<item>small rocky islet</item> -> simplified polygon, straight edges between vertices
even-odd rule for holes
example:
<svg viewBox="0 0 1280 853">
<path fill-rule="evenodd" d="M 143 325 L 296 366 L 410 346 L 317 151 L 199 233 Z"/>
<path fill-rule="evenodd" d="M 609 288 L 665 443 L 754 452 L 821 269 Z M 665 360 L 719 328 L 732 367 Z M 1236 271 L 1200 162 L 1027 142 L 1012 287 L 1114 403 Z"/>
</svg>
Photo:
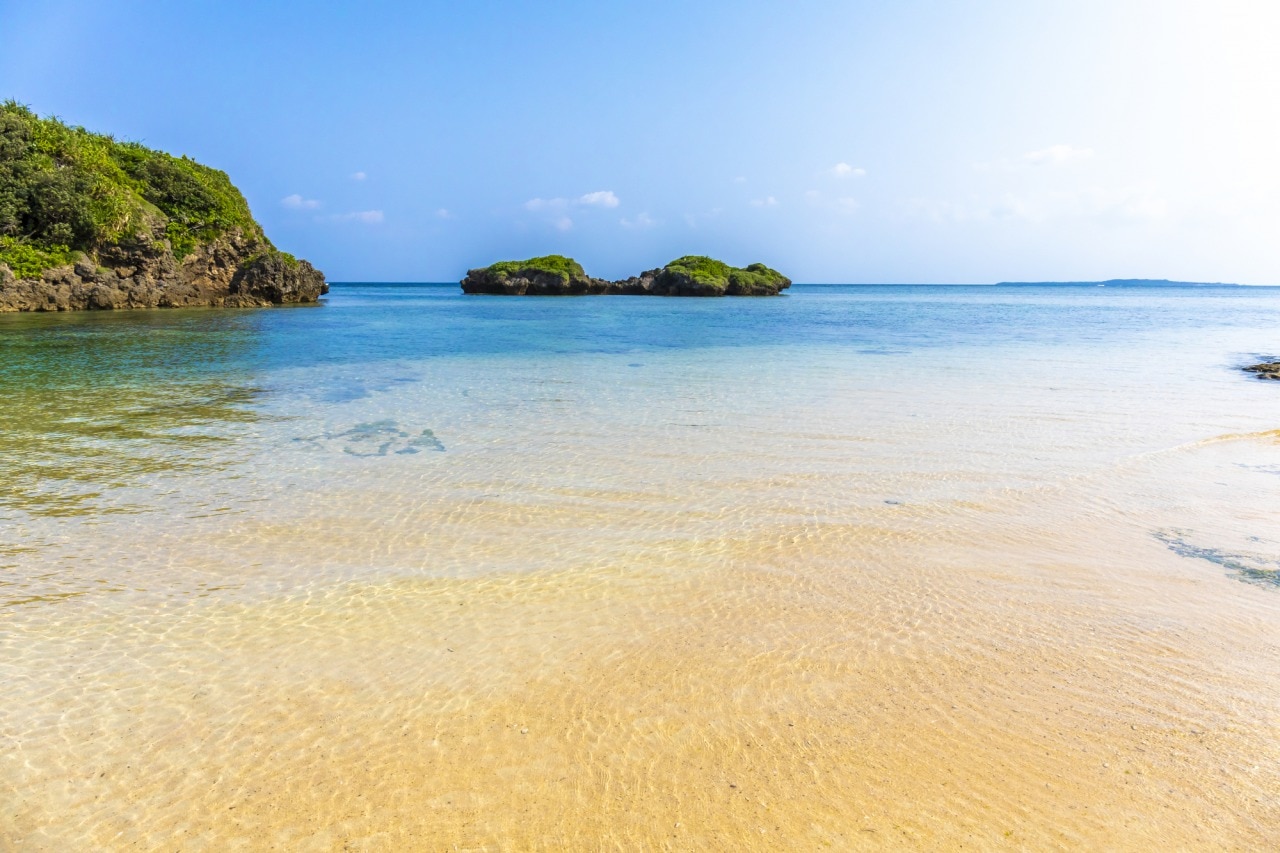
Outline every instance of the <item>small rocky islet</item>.
<svg viewBox="0 0 1280 853">
<path fill-rule="evenodd" d="M 461 282 L 462 291 L 469 294 L 553 296 L 560 295 L 642 295 L 708 297 L 731 296 L 774 296 L 791 286 L 791 279 L 758 262 L 741 269 L 705 256 L 685 256 L 672 261 L 663 267 L 646 271 L 626 279 L 612 281 L 588 276 L 578 261 L 559 255 L 550 255 L 519 261 L 505 261 L 470 270 Z"/>
<path fill-rule="evenodd" d="M 291 303 L 313 303 L 329 289 L 323 274 L 306 261 L 276 249 L 252 215 L 244 197 L 223 172 L 195 162 L 40 116 L 15 101 L 0 103 L 0 312 L 16 312 L 199 306 L 247 307 Z"/>
</svg>

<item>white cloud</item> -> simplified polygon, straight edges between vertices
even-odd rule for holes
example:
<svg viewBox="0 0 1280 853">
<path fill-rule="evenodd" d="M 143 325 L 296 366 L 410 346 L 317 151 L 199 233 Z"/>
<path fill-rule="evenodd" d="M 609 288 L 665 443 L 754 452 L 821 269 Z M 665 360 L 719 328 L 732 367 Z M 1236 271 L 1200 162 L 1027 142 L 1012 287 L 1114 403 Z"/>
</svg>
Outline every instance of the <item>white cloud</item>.
<svg viewBox="0 0 1280 853">
<path fill-rule="evenodd" d="M 615 208 L 620 205 L 620 199 L 611 191 L 603 190 L 587 193 L 573 200 L 562 197 L 548 198 L 534 198 L 525 202 L 523 206 L 526 210 L 535 212 L 544 211 L 558 212 L 573 206 L 587 206 L 592 207 Z"/>
<path fill-rule="evenodd" d="M 568 200 L 563 198 L 544 199 L 542 198 L 533 198 L 524 203 L 524 208 L 530 211 L 538 211 L 562 209 L 568 205 Z"/>
<path fill-rule="evenodd" d="M 298 194 L 292 194 L 281 199 L 281 205 L 289 209 L 300 210 L 311 210 L 318 209 L 321 205 L 320 201 L 312 199 L 306 199 L 302 196 Z"/>
<path fill-rule="evenodd" d="M 587 193 L 583 195 L 577 200 L 579 205 L 598 206 L 608 208 L 615 208 L 619 206 L 620 200 L 612 191 L 605 190 Z"/>
<path fill-rule="evenodd" d="M 751 200 L 750 205 L 757 207 L 770 207 L 775 206 L 779 203 L 776 198 L 772 196 L 761 199 L 755 199 Z"/>
<path fill-rule="evenodd" d="M 1017 196 L 1011 193 L 1005 193 L 997 200 L 989 204 L 982 210 L 978 211 L 977 218 L 1011 219 L 1032 222 L 1043 222 L 1050 214 L 1048 206 L 1043 203 L 1037 203 L 1025 198 Z"/>
<path fill-rule="evenodd" d="M 813 209 L 832 211 L 839 214 L 850 214 L 858 210 L 860 206 L 859 202 L 853 197 L 844 196 L 832 199 L 825 196 L 819 190 L 811 189 L 802 194 L 805 201 Z"/>
<path fill-rule="evenodd" d="M 1051 202 L 1066 215 L 1072 215 L 1122 221 L 1154 221 L 1166 218 L 1170 213 L 1168 201 L 1153 187 L 1130 187 L 1115 189 L 1091 187 L 1076 191 L 1057 194 L 1051 197 Z"/>
<path fill-rule="evenodd" d="M 734 183 L 746 183 L 748 179 L 744 176 L 738 176 L 733 179 Z"/>
<path fill-rule="evenodd" d="M 1070 145 L 1060 144 L 1039 150 L 1030 152 L 1023 155 L 1023 159 L 1030 164 L 1038 166 L 1060 166 L 1090 158 L 1096 153 L 1090 148 L 1077 148 Z"/>
<path fill-rule="evenodd" d="M 685 222 L 691 229 L 695 229 L 699 227 L 701 223 L 717 218 L 723 213 L 724 207 L 717 207 L 709 210 L 704 213 L 696 213 L 688 212 L 683 215 Z"/>
<path fill-rule="evenodd" d="M 906 215 L 911 218 L 927 219 L 936 222 L 964 222 L 976 218 L 972 208 L 963 204 L 941 199 L 913 198 L 903 202 L 902 206 Z"/>
<path fill-rule="evenodd" d="M 575 199 L 561 197 L 549 198 L 531 198 L 523 204 L 524 209 L 531 212 L 544 214 L 553 227 L 561 231 L 567 231 L 573 228 L 574 222 L 567 214 L 571 209 L 584 207 L 615 208 L 620 205 L 620 200 L 612 191 L 602 190 L 584 194 Z"/>
<path fill-rule="evenodd" d="M 357 222 L 365 224 L 381 224 L 384 220 L 384 213 L 380 210 L 368 210 L 366 211 L 357 211 L 339 214 L 335 214 L 329 217 L 330 221 L 339 222 Z"/>
<path fill-rule="evenodd" d="M 907 216 L 941 222 L 984 222 L 1017 221 L 1040 224 L 1050 221 L 1090 221 L 1108 226 L 1126 223 L 1154 223 L 1171 217 L 1170 205 L 1155 187 L 1104 188 L 1095 186 L 1026 196 L 1007 193 L 989 199 L 973 198 L 966 202 L 932 199 L 910 199 L 904 206 Z"/>
<path fill-rule="evenodd" d="M 358 181 L 362 181 L 367 178 L 367 174 L 363 171 L 356 171 L 350 175 L 352 180 Z"/>
<path fill-rule="evenodd" d="M 837 163 L 830 171 L 834 176 L 841 178 L 856 178 L 866 176 L 866 170 L 860 167 L 854 167 L 849 164 L 844 162 Z"/>
<path fill-rule="evenodd" d="M 454 217 L 452 212 L 445 208 L 440 208 L 436 210 L 435 214 L 438 218 L 445 219 L 453 219 Z"/>
<path fill-rule="evenodd" d="M 973 198 L 966 202 L 932 199 L 912 199 L 906 203 L 908 214 L 915 217 L 930 219 L 935 222 L 971 223 L 999 221 L 1019 221 L 1031 223 L 1041 223 L 1051 216 L 1066 213 L 1061 204 L 1062 199 L 1053 200 L 1043 196 L 1033 199 L 1018 196 L 1011 193 L 1005 193 L 994 199 Z"/>
<path fill-rule="evenodd" d="M 659 223 L 655 220 L 646 212 L 642 212 L 632 219 L 624 218 L 620 219 L 620 223 L 624 228 L 635 229 L 648 229 L 654 227 Z"/>
</svg>

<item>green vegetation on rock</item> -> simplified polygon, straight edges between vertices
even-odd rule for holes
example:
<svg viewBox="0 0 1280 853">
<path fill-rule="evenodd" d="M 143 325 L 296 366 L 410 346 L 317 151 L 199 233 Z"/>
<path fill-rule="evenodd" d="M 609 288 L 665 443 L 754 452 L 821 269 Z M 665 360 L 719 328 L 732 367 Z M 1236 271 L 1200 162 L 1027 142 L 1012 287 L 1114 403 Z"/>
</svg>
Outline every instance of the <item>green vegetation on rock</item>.
<svg viewBox="0 0 1280 853">
<path fill-rule="evenodd" d="M 788 287 L 791 281 L 778 272 L 761 263 L 753 263 L 742 269 L 734 268 L 729 275 L 731 283 L 744 287 L 779 287 L 785 282 Z"/>
<path fill-rule="evenodd" d="M 673 260 L 664 267 L 664 271 L 681 274 L 698 283 L 707 285 L 724 287 L 728 285 L 730 273 L 734 268 L 723 262 L 706 256 L 689 255 Z"/>
<path fill-rule="evenodd" d="M 108 246 L 156 246 L 166 240 L 179 261 L 201 245 L 233 232 L 250 241 L 272 248 L 239 192 L 224 172 L 178 157 L 68 125 L 54 118 L 43 119 L 16 101 L 0 103 L 0 263 L 7 264 L 20 279 L 39 275 L 43 270 L 70 263 L 78 251 L 92 256 Z"/>
<path fill-rule="evenodd" d="M 744 268 L 733 267 L 721 261 L 705 256 L 684 256 L 668 263 L 657 276 L 660 281 L 686 295 L 772 295 L 790 286 L 790 280 L 776 271 L 760 263 L 754 263 Z"/>
<path fill-rule="evenodd" d="M 589 277 L 576 261 L 558 254 L 520 261 L 504 261 L 486 267 L 469 270 L 461 285 L 464 292 L 515 295 L 568 295 L 613 294 L 674 296 L 765 296 L 776 295 L 791 285 L 790 279 L 762 264 L 752 264 L 745 268 L 738 268 L 705 256 L 686 256 L 673 261 L 662 268 L 650 270 L 624 280 L 610 281 Z"/>
<path fill-rule="evenodd" d="M 0 104 L 0 312 L 207 306 L 245 307 L 317 301 L 329 289 L 322 273 L 308 263 L 275 249 L 253 218 L 246 201 L 224 172 L 178 157 L 40 116 L 12 100 Z"/>
<path fill-rule="evenodd" d="M 294 255 L 290 253 L 272 249 L 257 252 L 243 259 L 240 263 L 240 267 L 246 268 L 262 262 L 272 258 L 278 259 L 285 267 L 292 269 L 298 267 L 299 261 Z"/>
<path fill-rule="evenodd" d="M 48 245 L 43 248 L 10 236 L 0 236 L 0 262 L 8 265 L 17 278 L 37 278 L 44 270 L 73 263 L 82 253 L 74 251 L 63 245 Z"/>
<path fill-rule="evenodd" d="M 507 276 L 519 274 L 529 275 L 535 273 L 543 273 L 553 275 L 568 283 L 571 279 L 585 277 L 585 272 L 582 266 L 574 259 L 559 255 L 549 255 L 521 261 L 506 261 L 495 263 L 484 269 L 493 276 Z"/>
<path fill-rule="evenodd" d="M 559 255 L 550 255 L 518 261 L 502 261 L 486 267 L 469 270 L 462 284 L 465 292 L 517 295 L 569 295 L 599 292 L 606 283 L 588 277 L 579 263 L 570 258 Z"/>
</svg>

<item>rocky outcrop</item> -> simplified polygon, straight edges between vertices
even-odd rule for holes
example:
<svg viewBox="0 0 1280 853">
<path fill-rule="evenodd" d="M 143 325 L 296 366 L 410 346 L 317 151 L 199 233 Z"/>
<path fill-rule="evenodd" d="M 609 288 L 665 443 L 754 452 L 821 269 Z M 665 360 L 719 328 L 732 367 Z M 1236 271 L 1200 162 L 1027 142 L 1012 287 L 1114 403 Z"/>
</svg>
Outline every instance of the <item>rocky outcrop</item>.
<svg viewBox="0 0 1280 853">
<path fill-rule="evenodd" d="M 611 282 L 588 277 L 577 262 L 562 256 L 545 256 L 522 261 L 500 262 L 487 267 L 469 270 L 461 285 L 464 292 L 506 295 L 579 295 L 604 293 Z"/>
<path fill-rule="evenodd" d="M 1253 373 L 1260 379 L 1280 380 L 1280 361 L 1272 361 L 1257 364 L 1243 368 L 1247 372 Z"/>
<path fill-rule="evenodd" d="M 329 289 L 322 273 L 305 261 L 299 261 L 256 240 L 234 232 L 199 246 L 179 262 L 164 239 L 141 240 L 105 248 L 94 258 L 84 255 L 74 264 L 46 270 L 37 278 L 17 279 L 7 265 L 0 264 L 0 312 L 92 310 L 203 306 L 250 307 L 297 303 L 313 303 Z"/>
<path fill-rule="evenodd" d="M 745 268 L 736 268 L 703 256 L 685 256 L 666 265 L 626 279 L 611 281 L 587 276 L 580 265 L 571 259 L 560 256 L 549 256 L 525 261 L 502 262 L 486 267 L 469 270 L 461 285 L 465 293 L 517 295 L 638 295 L 711 297 L 720 296 L 775 296 L 791 285 L 791 280 L 762 264 L 753 264 Z"/>
<path fill-rule="evenodd" d="M 15 101 L 0 102 L 0 311 L 48 311 L 195 306 L 254 306 L 315 301 L 328 290 L 322 274 L 310 265 L 276 249 L 253 216 L 247 202 L 226 173 L 200 163 L 38 115 Z"/>
</svg>

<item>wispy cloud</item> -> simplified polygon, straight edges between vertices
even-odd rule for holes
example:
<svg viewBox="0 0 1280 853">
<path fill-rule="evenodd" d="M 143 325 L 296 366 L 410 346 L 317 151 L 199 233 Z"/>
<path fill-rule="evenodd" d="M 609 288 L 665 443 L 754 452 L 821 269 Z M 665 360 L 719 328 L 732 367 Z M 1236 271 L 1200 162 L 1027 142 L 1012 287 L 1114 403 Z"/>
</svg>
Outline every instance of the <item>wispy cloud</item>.
<svg viewBox="0 0 1280 853">
<path fill-rule="evenodd" d="M 769 196 L 759 199 L 754 199 L 750 201 L 750 204 L 755 207 L 769 207 L 776 206 L 778 203 L 777 199 L 773 196 Z"/>
<path fill-rule="evenodd" d="M 299 210 L 313 210 L 321 207 L 321 202 L 313 199 L 306 199 L 299 194 L 294 193 L 281 199 L 281 205 L 288 209 Z"/>
<path fill-rule="evenodd" d="M 367 178 L 367 174 L 363 171 L 356 171 L 350 175 L 352 180 L 359 181 L 363 181 Z"/>
<path fill-rule="evenodd" d="M 866 169 L 859 167 L 855 167 L 845 162 L 840 162 L 830 169 L 830 173 L 839 178 L 858 178 L 866 175 Z"/>
<path fill-rule="evenodd" d="M 903 211 L 908 218 L 929 220 L 935 222 L 963 222 L 976 218 L 976 207 L 943 199 L 919 198 L 910 198 L 901 203 Z"/>
<path fill-rule="evenodd" d="M 642 212 L 632 219 L 624 218 L 620 219 L 620 224 L 625 228 L 638 230 L 642 230 L 652 228 L 659 224 L 646 212 Z"/>
<path fill-rule="evenodd" d="M 850 214 L 856 212 L 860 206 L 859 202 L 853 197 L 843 196 L 831 199 L 818 190 L 810 189 L 803 194 L 803 198 L 808 205 L 819 210 L 829 210 L 841 214 Z"/>
<path fill-rule="evenodd" d="M 703 223 L 718 218 L 724 211 L 724 207 L 715 207 L 703 213 L 686 212 L 682 217 L 690 229 L 697 229 Z"/>
<path fill-rule="evenodd" d="M 1090 158 L 1095 154 L 1094 150 L 1090 148 L 1079 148 L 1064 144 L 1059 144 L 1040 150 L 1029 152 L 1023 155 L 1024 161 L 1036 166 L 1060 166 Z"/>
<path fill-rule="evenodd" d="M 561 197 L 549 198 L 534 198 L 527 201 L 523 205 L 525 209 L 536 212 L 541 211 L 560 211 L 573 207 L 581 206 L 590 207 L 617 208 L 620 204 L 620 199 L 611 190 L 602 190 L 584 194 L 575 199 Z"/>
<path fill-rule="evenodd" d="M 523 206 L 526 210 L 537 212 L 540 211 L 562 209 L 568 206 L 568 200 L 564 198 L 542 199 L 544 198 L 533 198 L 525 202 Z"/>
<path fill-rule="evenodd" d="M 436 210 L 435 214 L 438 218 L 445 219 L 451 219 L 455 218 L 452 212 L 445 208 L 440 208 Z"/>
<path fill-rule="evenodd" d="M 621 202 L 615 193 L 610 190 L 598 190 L 573 198 L 560 197 L 548 198 L 537 197 L 528 200 L 522 205 L 525 210 L 545 216 L 547 223 L 559 231 L 568 231 L 574 227 L 574 220 L 568 215 L 572 210 L 583 208 L 601 208 L 610 209 L 617 208 Z"/>
<path fill-rule="evenodd" d="M 607 208 L 615 208 L 619 206 L 620 202 L 618 198 L 612 191 L 606 190 L 587 193 L 583 195 L 577 200 L 579 205 L 596 206 Z"/>
<path fill-rule="evenodd" d="M 381 224 L 384 220 L 384 214 L 382 210 L 367 210 L 365 211 L 357 211 L 331 215 L 328 219 L 334 222 L 354 222 L 366 224 Z"/>
<path fill-rule="evenodd" d="M 1167 219 L 1171 214 L 1170 205 L 1154 187 L 1105 188 L 1096 186 L 1028 195 L 1005 193 L 993 198 L 973 198 L 966 202 L 918 198 L 905 201 L 904 210 L 908 217 L 955 223 L 1018 221 L 1035 224 L 1061 220 L 1092 221 L 1107 225 L 1153 223 Z"/>
</svg>

